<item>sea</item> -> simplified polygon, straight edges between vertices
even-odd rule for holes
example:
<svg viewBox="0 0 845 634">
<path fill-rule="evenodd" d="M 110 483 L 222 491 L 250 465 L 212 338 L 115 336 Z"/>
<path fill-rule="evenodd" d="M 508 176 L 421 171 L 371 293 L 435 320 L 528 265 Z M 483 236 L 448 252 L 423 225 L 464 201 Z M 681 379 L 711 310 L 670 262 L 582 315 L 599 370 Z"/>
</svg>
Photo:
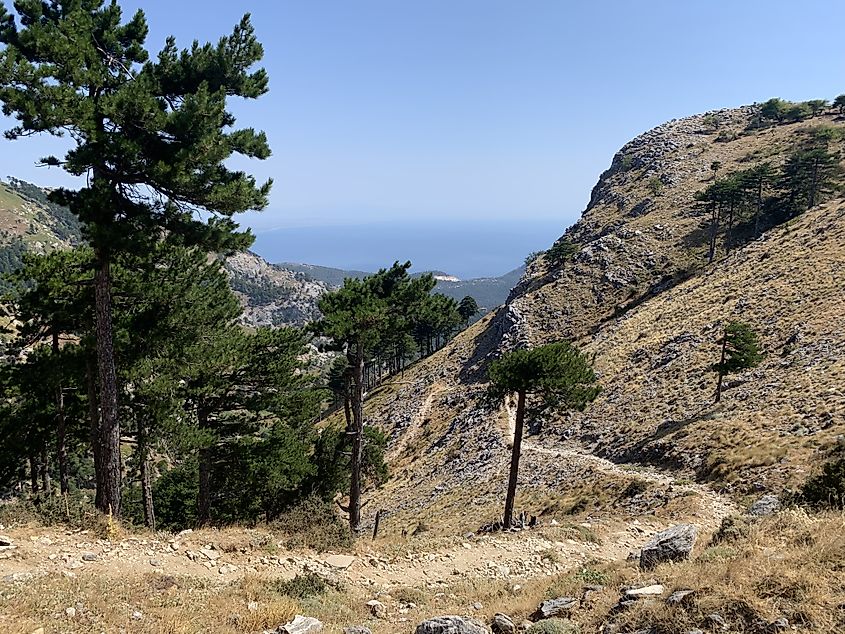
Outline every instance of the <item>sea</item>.
<svg viewBox="0 0 845 634">
<path fill-rule="evenodd" d="M 443 221 L 429 222 L 409 221 L 307 227 L 301 226 L 257 231 L 253 250 L 271 263 L 294 262 L 369 272 L 392 265 L 394 261 L 412 261 L 412 271 L 439 271 L 464 279 L 483 277 L 497 277 L 519 267 L 529 253 L 549 248 L 567 227 L 563 222 L 540 220 Z"/>
</svg>

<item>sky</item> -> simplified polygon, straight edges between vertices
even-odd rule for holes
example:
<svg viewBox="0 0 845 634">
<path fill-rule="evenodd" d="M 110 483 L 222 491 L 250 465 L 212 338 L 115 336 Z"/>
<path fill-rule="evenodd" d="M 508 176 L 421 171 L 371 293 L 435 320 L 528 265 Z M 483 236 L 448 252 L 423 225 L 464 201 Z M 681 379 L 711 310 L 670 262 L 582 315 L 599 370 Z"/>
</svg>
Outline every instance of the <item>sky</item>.
<svg viewBox="0 0 845 634">
<path fill-rule="evenodd" d="M 274 153 L 268 161 L 243 163 L 260 178 L 273 177 L 275 183 L 269 209 L 245 220 L 259 232 L 281 227 L 357 224 L 372 222 L 559 222 L 561 231 L 580 215 L 597 178 L 623 143 L 665 120 L 717 108 L 751 103 L 775 96 L 796 100 L 834 96 L 845 91 L 845 56 L 842 47 L 845 1 L 707 0 L 568 2 L 556 0 L 261 0 L 242 2 L 213 0 L 121 0 L 127 13 L 143 7 L 151 24 L 149 47 L 157 51 L 170 33 L 182 44 L 216 39 L 230 30 L 246 10 L 252 13 L 270 77 L 270 93 L 254 102 L 232 104 L 240 124 L 266 130 Z M 50 186 L 67 182 L 59 170 L 34 167 L 38 157 L 56 152 L 56 141 L 48 138 L 6 142 L 0 154 L 0 173 Z"/>
</svg>

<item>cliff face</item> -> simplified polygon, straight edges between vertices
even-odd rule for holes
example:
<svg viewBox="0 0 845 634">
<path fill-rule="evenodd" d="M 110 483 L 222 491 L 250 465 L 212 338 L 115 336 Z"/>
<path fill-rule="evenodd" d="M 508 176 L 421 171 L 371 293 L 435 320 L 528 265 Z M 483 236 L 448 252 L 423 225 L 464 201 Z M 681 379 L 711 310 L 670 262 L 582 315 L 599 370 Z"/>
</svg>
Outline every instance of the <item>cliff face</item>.
<svg viewBox="0 0 845 634">
<path fill-rule="evenodd" d="M 416 366 L 402 383 L 382 389 L 369 402 L 370 417 L 390 433 L 396 480 L 378 496 L 381 504 L 402 514 L 423 516 L 450 510 L 495 508 L 503 495 L 508 456 L 508 411 L 484 399 L 486 363 L 507 349 L 569 338 L 594 357 L 604 391 L 585 413 L 542 412 L 531 417 L 531 446 L 523 460 L 524 499 L 540 498 L 566 484 L 572 492 L 584 487 L 597 471 L 579 459 L 560 460 L 561 452 L 668 468 L 691 480 L 707 480 L 738 498 L 762 489 L 778 490 L 801 481 L 845 430 L 845 394 L 842 390 L 845 263 L 845 203 L 838 197 L 784 224 L 766 226 L 763 236 L 753 241 L 746 224 L 735 228 L 733 253 L 726 255 L 723 235 L 715 264 L 706 263 L 709 211 L 695 201 L 695 194 L 713 182 L 714 161 L 720 176 L 767 161 L 778 168 L 815 125 L 843 129 L 843 120 L 830 114 L 797 123 L 750 130 L 753 108 L 742 108 L 699 115 L 666 123 L 625 144 L 599 179 L 581 219 L 561 237 L 578 251 L 566 262 L 551 263 L 542 257 L 530 265 L 504 307 L 464 333 L 434 357 Z M 768 356 L 758 368 L 729 378 L 722 405 L 713 406 L 718 340 L 726 320 L 748 321 L 761 337 Z"/>
</svg>

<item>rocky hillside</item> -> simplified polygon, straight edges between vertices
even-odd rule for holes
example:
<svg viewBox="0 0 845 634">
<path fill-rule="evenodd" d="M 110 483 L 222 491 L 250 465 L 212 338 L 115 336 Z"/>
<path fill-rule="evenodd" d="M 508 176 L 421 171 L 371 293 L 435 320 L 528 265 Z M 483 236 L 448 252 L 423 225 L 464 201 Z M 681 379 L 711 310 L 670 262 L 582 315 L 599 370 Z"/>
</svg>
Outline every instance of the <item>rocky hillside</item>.
<svg viewBox="0 0 845 634">
<path fill-rule="evenodd" d="M 474 298 L 484 313 L 505 303 L 511 290 L 516 286 L 526 269 L 521 266 L 499 277 L 478 278 L 462 280 L 443 272 L 432 272 L 437 282 L 435 292 L 443 294 L 458 301 L 468 295 Z M 278 265 L 279 268 L 302 274 L 308 279 L 321 282 L 332 288 L 341 286 L 345 278 L 350 277 L 360 278 L 369 274 L 361 271 L 339 269 L 308 264 L 301 264 L 285 262 Z"/>
<path fill-rule="evenodd" d="M 317 316 L 316 300 L 326 291 L 326 285 L 310 279 L 303 274 L 272 265 L 253 253 L 243 252 L 226 259 L 225 267 L 230 276 L 232 288 L 241 299 L 244 307 L 243 323 L 250 326 L 281 325 L 303 325 Z M 22 255 L 28 251 L 44 253 L 54 249 L 64 249 L 81 243 L 83 239 L 78 221 L 67 209 L 50 203 L 44 189 L 12 178 L 9 183 L 0 183 L 0 273 L 10 272 L 20 267 Z"/>
<path fill-rule="evenodd" d="M 258 326 L 302 325 L 319 317 L 317 302 L 319 298 L 328 288 L 324 283 L 309 278 L 304 274 L 271 264 L 252 252 L 242 252 L 229 257 L 225 263 L 225 267 L 230 276 L 232 287 L 241 299 L 244 307 L 243 322 L 249 325 Z"/>
<path fill-rule="evenodd" d="M 777 168 L 817 125 L 843 129 L 843 120 L 832 113 L 804 121 L 754 129 L 754 108 L 739 108 L 667 122 L 624 145 L 600 179 L 580 220 L 560 239 L 574 246 L 572 259 L 554 264 L 542 257 L 532 264 L 505 306 L 471 328 L 434 357 L 418 365 L 402 383 L 382 390 L 370 398 L 370 416 L 390 433 L 395 480 L 376 498 L 403 523 L 442 520 L 466 524 L 495 516 L 504 493 L 509 453 L 509 411 L 484 399 L 486 361 L 509 348 L 571 338 L 594 358 L 604 392 L 584 414 L 547 413 L 533 417 L 522 469 L 520 505 L 533 512 L 545 512 L 554 506 L 570 505 L 574 513 L 611 508 L 616 514 L 646 506 L 666 508 L 708 498 L 637 476 L 646 466 L 670 469 L 677 479 L 707 482 L 740 502 L 765 490 L 780 491 L 803 480 L 845 432 L 845 347 L 845 308 L 841 271 L 845 270 L 845 201 L 836 197 L 786 223 L 773 225 L 756 241 L 741 234 L 729 256 L 721 246 L 715 264 L 706 264 L 708 213 L 694 196 L 712 182 L 714 161 L 722 175 L 769 160 Z M 719 335 L 724 324 L 733 318 L 748 322 L 761 337 L 767 356 L 758 368 L 730 377 L 720 406 L 713 403 Z"/>
</svg>

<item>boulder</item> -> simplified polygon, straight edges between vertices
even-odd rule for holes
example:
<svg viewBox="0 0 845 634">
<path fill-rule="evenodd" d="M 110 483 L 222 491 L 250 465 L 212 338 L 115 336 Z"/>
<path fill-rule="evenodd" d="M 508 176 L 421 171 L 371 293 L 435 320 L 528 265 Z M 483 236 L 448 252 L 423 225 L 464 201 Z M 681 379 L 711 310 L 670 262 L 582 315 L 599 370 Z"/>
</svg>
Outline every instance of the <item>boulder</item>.
<svg viewBox="0 0 845 634">
<path fill-rule="evenodd" d="M 781 509 L 781 502 L 777 496 L 769 494 L 762 497 L 754 503 L 751 506 L 748 510 L 748 515 L 759 517 L 762 517 L 772 515 Z"/>
<path fill-rule="evenodd" d="M 544 601 L 540 604 L 535 612 L 530 616 L 531 620 L 536 621 L 555 617 L 568 614 L 571 610 L 577 606 L 578 600 L 572 597 L 560 597 L 560 598 Z"/>
<path fill-rule="evenodd" d="M 311 617 L 305 617 L 300 615 L 296 615 L 293 621 L 285 625 L 281 626 L 277 629 L 278 634 L 315 634 L 322 631 L 324 625 L 318 620 Z"/>
<path fill-rule="evenodd" d="M 414 634 L 489 634 L 486 627 L 474 620 L 458 616 L 442 616 L 427 620 L 418 625 Z"/>
<path fill-rule="evenodd" d="M 688 559 L 692 551 L 698 535 L 698 529 L 692 524 L 681 524 L 668 529 L 657 534 L 642 548 L 640 556 L 640 567 L 644 569 L 650 569 L 661 563 Z"/>
<path fill-rule="evenodd" d="M 516 626 L 510 617 L 501 613 L 496 613 L 493 618 L 491 625 L 491 627 L 493 634 L 516 634 Z"/>
</svg>

